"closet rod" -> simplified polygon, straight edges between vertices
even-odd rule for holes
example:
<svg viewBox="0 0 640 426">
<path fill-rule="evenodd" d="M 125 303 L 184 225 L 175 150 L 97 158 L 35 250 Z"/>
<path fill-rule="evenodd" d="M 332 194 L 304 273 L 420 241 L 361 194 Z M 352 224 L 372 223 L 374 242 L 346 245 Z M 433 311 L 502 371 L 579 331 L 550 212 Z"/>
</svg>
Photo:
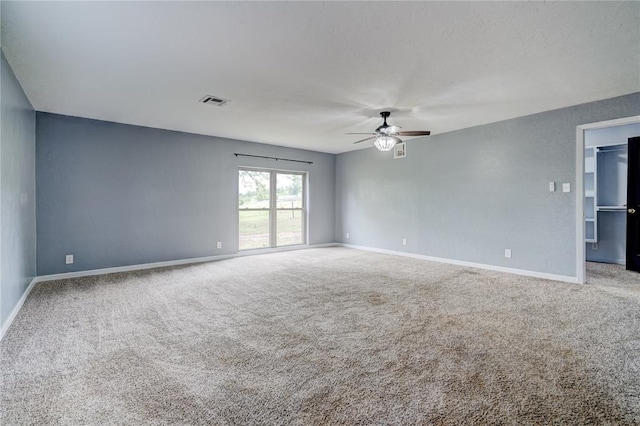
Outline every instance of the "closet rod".
<svg viewBox="0 0 640 426">
<path fill-rule="evenodd" d="M 300 163 L 313 164 L 313 162 L 309 161 L 290 159 L 274 157 L 266 156 L 252 155 L 246 154 L 234 153 L 234 156 L 239 157 L 237 156 L 251 157 L 256 158 L 271 159 L 277 161 L 281 161 L 296 162 Z"/>
</svg>

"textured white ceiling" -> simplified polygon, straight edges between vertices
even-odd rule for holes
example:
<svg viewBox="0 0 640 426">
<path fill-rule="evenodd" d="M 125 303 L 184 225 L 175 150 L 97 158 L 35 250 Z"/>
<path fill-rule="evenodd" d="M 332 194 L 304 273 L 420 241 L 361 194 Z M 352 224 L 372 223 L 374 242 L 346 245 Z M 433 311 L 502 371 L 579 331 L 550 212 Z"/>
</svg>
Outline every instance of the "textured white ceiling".
<svg viewBox="0 0 640 426">
<path fill-rule="evenodd" d="M 438 133 L 600 99 L 640 91 L 640 2 L 194 2 L 2 2 L 2 49 L 36 110 L 336 153 L 367 146 L 351 144 L 360 137 L 343 133 L 371 131 L 380 124 L 379 110 L 392 110 L 390 123 L 402 126 L 404 130 L 428 130 Z M 226 107 L 218 108 L 196 102 L 207 93 L 232 100 Z"/>
</svg>

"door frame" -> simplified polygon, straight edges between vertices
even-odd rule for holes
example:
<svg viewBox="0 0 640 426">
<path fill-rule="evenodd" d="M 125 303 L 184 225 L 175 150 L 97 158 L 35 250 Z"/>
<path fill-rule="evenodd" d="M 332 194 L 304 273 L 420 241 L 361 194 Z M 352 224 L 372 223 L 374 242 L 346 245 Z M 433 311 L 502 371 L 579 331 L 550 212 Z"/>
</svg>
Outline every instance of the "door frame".
<svg viewBox="0 0 640 426">
<path fill-rule="evenodd" d="M 575 192 L 576 196 L 576 282 L 584 285 L 586 277 L 586 257 L 585 234 L 584 209 L 584 136 L 586 130 L 598 129 L 633 124 L 640 124 L 640 115 L 629 117 L 585 124 L 576 126 L 576 176 L 575 180 L 576 184 L 576 188 Z"/>
</svg>

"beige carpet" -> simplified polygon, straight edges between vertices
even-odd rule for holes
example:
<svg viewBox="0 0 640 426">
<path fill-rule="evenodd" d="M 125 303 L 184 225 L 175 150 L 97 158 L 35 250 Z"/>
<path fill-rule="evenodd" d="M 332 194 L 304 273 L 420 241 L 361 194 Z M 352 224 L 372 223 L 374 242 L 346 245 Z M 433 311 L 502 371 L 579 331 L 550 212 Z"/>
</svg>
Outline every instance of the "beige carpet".
<svg viewBox="0 0 640 426">
<path fill-rule="evenodd" d="M 245 257 L 192 266 L 64 280 L 37 285 L 1 344 L 1 424 L 449 424 L 640 424 L 640 277 L 608 265 L 589 265 L 590 285 L 574 285 L 342 248 L 327 248 Z"/>
</svg>

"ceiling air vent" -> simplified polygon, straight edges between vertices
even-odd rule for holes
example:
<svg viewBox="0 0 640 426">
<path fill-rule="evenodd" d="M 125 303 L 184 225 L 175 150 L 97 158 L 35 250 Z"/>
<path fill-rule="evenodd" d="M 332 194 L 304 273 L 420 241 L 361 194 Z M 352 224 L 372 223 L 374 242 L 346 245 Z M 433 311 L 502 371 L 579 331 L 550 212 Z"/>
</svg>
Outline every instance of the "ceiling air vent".
<svg viewBox="0 0 640 426">
<path fill-rule="evenodd" d="M 205 96 L 199 100 L 199 102 L 211 105 L 220 106 L 224 106 L 228 101 L 228 100 L 217 97 L 211 95 L 207 95 Z"/>
</svg>

